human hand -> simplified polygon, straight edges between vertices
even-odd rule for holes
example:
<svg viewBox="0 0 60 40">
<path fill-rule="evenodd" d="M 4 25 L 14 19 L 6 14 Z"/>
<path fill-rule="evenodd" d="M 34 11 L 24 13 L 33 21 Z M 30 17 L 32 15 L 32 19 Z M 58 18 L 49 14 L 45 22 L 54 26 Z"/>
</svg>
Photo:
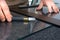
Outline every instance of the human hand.
<svg viewBox="0 0 60 40">
<path fill-rule="evenodd" d="M 0 0 L 0 21 L 4 22 L 6 20 L 9 22 L 11 22 L 12 18 L 12 15 L 11 15 L 7 4 L 5 0 Z"/>
<path fill-rule="evenodd" d="M 59 11 L 58 7 L 56 6 L 52 0 L 41 0 L 41 1 L 38 7 L 37 6 L 37 10 L 40 10 L 43 6 L 47 6 L 48 8 L 49 13 L 51 13 L 53 11 L 56 13 L 60 12 Z"/>
</svg>

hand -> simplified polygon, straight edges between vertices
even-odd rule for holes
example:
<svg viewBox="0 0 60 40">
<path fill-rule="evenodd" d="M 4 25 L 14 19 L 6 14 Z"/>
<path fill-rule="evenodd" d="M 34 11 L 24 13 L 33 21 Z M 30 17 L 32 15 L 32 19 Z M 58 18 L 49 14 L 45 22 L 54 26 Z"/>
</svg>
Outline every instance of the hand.
<svg viewBox="0 0 60 40">
<path fill-rule="evenodd" d="M 59 10 L 52 0 L 41 0 L 41 1 L 38 7 L 37 6 L 37 10 L 40 10 L 43 6 L 47 6 L 48 8 L 48 10 L 51 14 L 52 10 L 56 13 L 60 12 L 59 11 Z"/>
<path fill-rule="evenodd" d="M 7 4 L 5 0 L 0 0 L 0 21 L 4 22 L 6 20 L 9 22 L 11 22 L 12 18 L 12 15 L 11 15 Z"/>
</svg>

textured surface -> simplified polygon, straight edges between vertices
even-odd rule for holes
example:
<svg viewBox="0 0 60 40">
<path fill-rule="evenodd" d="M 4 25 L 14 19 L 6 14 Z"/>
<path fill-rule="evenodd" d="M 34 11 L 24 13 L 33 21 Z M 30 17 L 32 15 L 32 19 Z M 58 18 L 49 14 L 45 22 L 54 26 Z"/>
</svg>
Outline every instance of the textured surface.
<svg viewBox="0 0 60 40">
<path fill-rule="evenodd" d="M 25 39 L 22 40 L 60 40 L 60 28 L 58 28 L 53 26 L 50 28 L 48 28 L 35 34 L 25 38 Z"/>
</svg>

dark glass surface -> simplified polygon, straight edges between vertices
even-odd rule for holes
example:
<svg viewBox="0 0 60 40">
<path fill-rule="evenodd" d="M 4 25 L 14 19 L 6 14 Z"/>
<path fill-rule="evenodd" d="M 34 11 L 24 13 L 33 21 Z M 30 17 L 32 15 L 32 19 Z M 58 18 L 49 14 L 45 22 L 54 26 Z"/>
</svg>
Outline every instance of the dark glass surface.
<svg viewBox="0 0 60 40">
<path fill-rule="evenodd" d="M 12 12 L 13 17 L 19 17 L 19 18 L 22 18 L 23 21 L 18 21 L 18 20 L 15 20 L 15 21 L 13 20 L 11 23 L 5 22 L 5 23 L 0 23 L 0 40 L 17 40 L 18 38 L 22 38 L 30 34 L 34 33 L 34 32 L 40 31 L 40 30 L 43 30 L 44 28 L 50 27 L 51 25 L 37 20 L 31 21 L 28 22 L 28 20 L 26 21 L 24 20 L 25 17 L 27 18 L 30 18 L 25 16 L 27 16 L 19 15 L 19 14 Z M 29 9 L 27 9 L 28 12 L 32 12 L 32 13 L 35 13 L 39 15 L 41 15 L 42 14 L 42 11 L 36 11 L 36 9 L 35 8 L 29 8 Z M 60 15 L 60 11 L 59 14 L 56 14 L 51 16 L 51 15 L 48 15 L 48 17 L 51 17 L 55 19 L 60 20 L 60 16 L 59 16 Z M 46 10 L 44 8 L 43 11 L 44 13 L 47 13 L 47 9 Z M 24 9 L 25 10 L 25 9 Z M 45 10 L 45 11 L 44 10 Z M 45 14 L 44 15 L 45 15 Z"/>
<path fill-rule="evenodd" d="M 49 25 L 40 21 L 36 20 L 28 22 L 28 20 L 26 21 L 25 22 L 23 18 L 24 18 L 26 17 L 22 15 L 14 14 L 12 11 L 12 15 L 16 17 L 22 18 L 23 21 L 14 20 L 16 21 L 13 20 L 11 23 L 6 22 L 4 23 L 0 23 L 0 39 L 3 40 L 18 40 L 16 39 L 21 38 L 35 32 L 39 30 L 41 30 L 49 26 Z M 27 18 L 29 18 L 28 16 Z M 17 15 L 18 15 L 18 16 L 17 17 Z"/>
</svg>

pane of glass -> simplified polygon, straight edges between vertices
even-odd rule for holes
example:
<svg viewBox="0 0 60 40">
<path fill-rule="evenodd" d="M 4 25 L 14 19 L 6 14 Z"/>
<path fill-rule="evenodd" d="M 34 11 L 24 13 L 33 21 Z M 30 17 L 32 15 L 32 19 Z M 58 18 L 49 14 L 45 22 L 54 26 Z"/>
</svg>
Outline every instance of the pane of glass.
<svg viewBox="0 0 60 40">
<path fill-rule="evenodd" d="M 24 18 L 31 18 L 30 20 L 34 17 L 27 17 L 22 15 L 20 15 L 13 12 L 12 12 L 13 17 L 16 17 L 14 22 L 14 20 L 10 23 L 5 22 L 5 23 L 0 23 L 0 38 L 2 40 L 4 39 L 5 40 L 6 39 L 6 40 L 17 40 L 18 38 L 21 38 L 30 34 L 31 34 L 38 31 L 48 27 L 48 26 L 50 26 L 49 24 L 46 24 L 46 23 L 37 20 L 33 20 L 34 21 L 24 20 Z M 21 20 L 17 18 L 21 18 Z M 20 20 L 19 22 L 18 20 Z M 23 20 L 22 22 L 21 20 Z M 18 19 L 18 20 L 17 19 Z M 2 38 L 1 38 L 2 37 Z"/>
</svg>

